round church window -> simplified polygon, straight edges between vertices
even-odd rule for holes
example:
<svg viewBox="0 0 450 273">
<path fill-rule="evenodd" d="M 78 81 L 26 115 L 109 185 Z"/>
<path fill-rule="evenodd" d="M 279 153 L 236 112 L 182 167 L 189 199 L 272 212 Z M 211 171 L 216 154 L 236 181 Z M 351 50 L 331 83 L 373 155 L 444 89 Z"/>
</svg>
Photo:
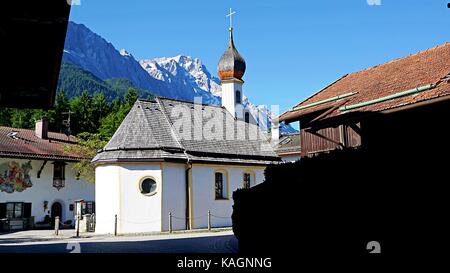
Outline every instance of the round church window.
<svg viewBox="0 0 450 273">
<path fill-rule="evenodd" d="M 157 185 L 155 180 L 151 178 L 144 178 L 146 179 L 142 180 L 140 185 L 141 193 L 145 195 L 152 195 L 156 193 L 156 189 Z"/>
</svg>

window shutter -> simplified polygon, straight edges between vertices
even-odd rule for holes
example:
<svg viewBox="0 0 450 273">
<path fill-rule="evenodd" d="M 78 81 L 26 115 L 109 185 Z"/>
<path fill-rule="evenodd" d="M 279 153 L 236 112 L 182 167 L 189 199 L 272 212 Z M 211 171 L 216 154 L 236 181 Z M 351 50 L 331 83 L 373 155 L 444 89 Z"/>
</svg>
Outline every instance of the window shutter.
<svg viewBox="0 0 450 273">
<path fill-rule="evenodd" d="M 32 203 L 24 203 L 24 218 L 28 218 L 31 217 L 31 213 Z"/>
<path fill-rule="evenodd" d="M 0 218 L 6 218 L 6 203 L 0 203 Z"/>
</svg>

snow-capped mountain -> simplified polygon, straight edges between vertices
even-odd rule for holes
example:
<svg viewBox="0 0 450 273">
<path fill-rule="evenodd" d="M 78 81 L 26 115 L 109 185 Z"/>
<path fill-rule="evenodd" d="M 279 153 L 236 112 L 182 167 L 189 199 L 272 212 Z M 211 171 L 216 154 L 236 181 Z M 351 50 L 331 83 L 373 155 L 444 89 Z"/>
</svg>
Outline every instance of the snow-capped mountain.
<svg viewBox="0 0 450 273">
<path fill-rule="evenodd" d="M 221 104 L 221 91 L 220 80 L 216 77 L 212 76 L 205 66 L 202 63 L 200 59 L 187 56 L 179 55 L 174 57 L 167 57 L 143 60 L 138 61 L 142 67 L 154 78 L 175 85 L 187 85 L 187 82 L 193 88 L 194 92 L 197 96 L 202 96 L 205 102 L 205 98 L 201 95 L 205 92 L 212 94 L 213 96 L 206 99 L 206 103 Z M 265 127 L 270 127 L 271 116 L 272 116 L 270 111 L 266 106 L 262 105 L 257 106 L 251 103 L 247 97 L 243 94 L 242 102 L 245 108 L 248 108 L 254 117 L 262 117 L 264 120 L 258 120 L 260 124 L 264 124 Z M 280 129 L 281 133 L 292 133 L 297 131 L 290 126 L 289 126 L 282 123 Z"/>
<path fill-rule="evenodd" d="M 218 78 L 212 76 L 207 69 L 202 63 L 200 59 L 187 56 L 180 55 L 170 58 L 160 58 L 141 60 L 139 62 L 143 69 L 152 77 L 168 84 L 170 88 L 186 92 L 187 90 L 195 96 L 201 96 L 206 103 L 216 104 L 220 104 L 220 83 Z"/>
<path fill-rule="evenodd" d="M 64 49 L 63 59 L 72 63 L 93 74 L 97 77 L 103 80 L 114 78 L 126 78 L 133 82 L 134 85 L 140 88 L 151 90 L 158 94 L 158 90 L 163 90 L 163 86 L 159 82 L 148 75 L 131 55 L 125 56 L 115 49 L 113 45 L 81 24 L 69 22 Z"/>
<path fill-rule="evenodd" d="M 130 80 L 136 87 L 147 90 L 156 95 L 177 99 L 192 100 L 197 96 L 201 96 L 204 103 L 221 104 L 221 89 L 219 79 L 211 74 L 202 63 L 200 59 L 182 55 L 168 58 L 164 57 L 137 61 L 132 55 L 124 49 L 119 51 L 109 42 L 83 25 L 70 22 L 66 37 L 63 59 L 76 65 L 103 80 L 114 78 L 125 78 Z M 244 95 L 243 102 L 245 107 L 249 108 L 254 115 L 259 111 L 270 117 L 270 112 L 267 108 L 255 106 Z M 281 132 L 296 132 L 291 126 L 282 125 Z"/>
</svg>

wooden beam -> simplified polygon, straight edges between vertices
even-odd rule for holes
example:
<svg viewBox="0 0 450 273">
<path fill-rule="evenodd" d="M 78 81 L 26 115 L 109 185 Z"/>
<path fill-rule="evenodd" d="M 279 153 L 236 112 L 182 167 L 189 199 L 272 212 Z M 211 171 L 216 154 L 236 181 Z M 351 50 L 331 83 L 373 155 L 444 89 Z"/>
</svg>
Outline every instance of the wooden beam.
<svg viewBox="0 0 450 273">
<path fill-rule="evenodd" d="M 47 162 L 47 160 L 44 160 L 43 164 L 42 165 L 38 171 L 37 174 L 37 178 L 40 178 L 41 174 L 41 173 Z"/>
<path fill-rule="evenodd" d="M 350 128 L 351 127 L 360 137 L 362 133 L 360 126 L 359 128 L 356 123 L 349 124 Z"/>
<path fill-rule="evenodd" d="M 344 100 L 334 106 L 323 113 L 321 114 L 317 117 L 310 121 L 309 123 L 312 123 L 316 121 L 321 119 L 326 116 L 332 112 L 336 110 L 341 106 L 348 102 L 350 100 L 348 99 L 346 100 Z"/>
<path fill-rule="evenodd" d="M 322 138 L 333 143 L 342 147 L 342 148 L 346 147 L 341 143 L 339 142 L 329 138 L 316 132 L 316 131 L 309 130 L 306 132 L 308 132 L 312 134 Z"/>
<path fill-rule="evenodd" d="M 344 124 L 340 124 L 342 125 L 339 125 L 339 131 L 340 141 L 343 147 L 346 147 L 347 146 L 346 139 L 346 129 Z"/>
</svg>

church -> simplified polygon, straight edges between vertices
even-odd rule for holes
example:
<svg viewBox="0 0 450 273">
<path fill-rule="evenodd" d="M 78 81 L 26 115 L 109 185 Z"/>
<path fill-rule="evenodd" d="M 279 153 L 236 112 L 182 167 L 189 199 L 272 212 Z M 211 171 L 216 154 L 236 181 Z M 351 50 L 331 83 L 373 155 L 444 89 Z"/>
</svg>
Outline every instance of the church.
<svg viewBox="0 0 450 273">
<path fill-rule="evenodd" d="M 232 225 L 232 192 L 239 188 L 251 187 L 264 181 L 264 171 L 266 166 L 281 161 L 269 143 L 266 133 L 261 131 L 255 121 L 242 106 L 243 77 L 246 67 L 245 61 L 235 47 L 233 39 L 233 28 L 230 27 L 229 45 L 218 63 L 218 74 L 221 81 L 222 93 L 222 106 L 211 105 L 158 97 L 153 100 L 138 100 L 134 105 L 107 145 L 99 151 L 94 159 L 96 178 L 95 190 L 96 198 L 96 233 L 130 233 L 159 232 L 173 230 L 200 229 L 210 227 L 228 227 Z"/>
</svg>

